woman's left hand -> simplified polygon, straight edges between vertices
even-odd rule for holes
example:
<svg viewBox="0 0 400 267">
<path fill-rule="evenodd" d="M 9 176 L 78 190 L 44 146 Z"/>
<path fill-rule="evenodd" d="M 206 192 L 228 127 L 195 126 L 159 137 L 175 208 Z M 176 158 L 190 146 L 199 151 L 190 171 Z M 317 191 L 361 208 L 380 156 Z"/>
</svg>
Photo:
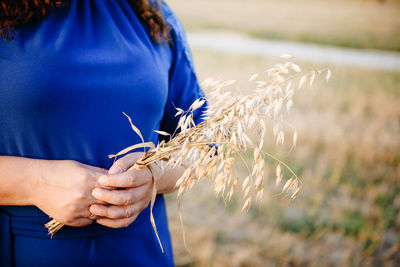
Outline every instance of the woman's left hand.
<svg viewBox="0 0 400 267">
<path fill-rule="evenodd" d="M 142 210 L 143 210 L 149 205 L 152 196 L 153 180 L 152 173 L 148 168 L 140 170 L 128 170 L 136 161 L 142 157 L 143 153 L 135 152 L 127 155 L 116 161 L 110 169 L 108 174 L 103 175 L 98 178 L 98 183 L 104 186 L 104 188 L 97 187 L 92 191 L 92 195 L 97 199 L 109 203 L 110 205 L 93 204 L 90 208 L 90 212 L 94 215 L 99 216 L 96 222 L 105 226 L 115 228 L 127 227 L 135 220 Z M 106 189 L 108 188 L 115 188 L 113 189 Z"/>
</svg>

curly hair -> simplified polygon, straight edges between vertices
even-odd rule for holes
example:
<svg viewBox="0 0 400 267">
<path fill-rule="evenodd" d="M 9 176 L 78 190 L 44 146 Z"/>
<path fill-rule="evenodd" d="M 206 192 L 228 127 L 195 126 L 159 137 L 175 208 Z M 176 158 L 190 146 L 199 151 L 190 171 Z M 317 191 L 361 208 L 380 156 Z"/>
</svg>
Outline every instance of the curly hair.
<svg viewBox="0 0 400 267">
<path fill-rule="evenodd" d="M 70 0 L 2 0 L 0 3 L 0 34 L 3 38 L 12 39 L 12 30 L 25 24 L 34 18 L 42 18 L 49 14 L 54 9 L 69 4 Z M 169 32 L 170 28 L 158 10 L 160 9 L 160 3 L 158 0 L 156 5 L 149 4 L 149 0 L 127 0 L 127 1 L 141 21 L 145 25 L 149 28 L 149 33 L 154 43 L 161 43 L 169 41 Z"/>
</svg>

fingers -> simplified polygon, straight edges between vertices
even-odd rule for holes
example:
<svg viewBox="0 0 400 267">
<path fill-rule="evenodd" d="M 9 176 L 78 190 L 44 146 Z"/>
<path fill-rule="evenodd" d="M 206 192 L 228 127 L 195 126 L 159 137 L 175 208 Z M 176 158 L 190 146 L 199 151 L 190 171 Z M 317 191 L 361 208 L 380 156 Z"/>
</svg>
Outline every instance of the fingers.
<svg viewBox="0 0 400 267">
<path fill-rule="evenodd" d="M 127 170 L 132 166 L 134 165 L 136 161 L 140 159 L 143 155 L 143 153 L 135 152 L 137 153 L 131 153 L 121 158 L 114 162 L 114 163 L 111 167 L 108 172 L 110 174 L 115 174 L 123 172 Z"/>
<path fill-rule="evenodd" d="M 115 228 L 127 227 L 136 219 L 138 215 L 149 203 L 151 199 L 151 193 L 153 182 L 152 174 L 148 168 L 141 170 L 127 170 L 134 165 L 136 161 L 142 157 L 143 153 L 131 153 L 116 161 L 110 169 L 107 174 L 101 175 L 96 182 L 101 186 L 92 190 L 92 195 L 96 200 L 89 210 L 98 223 L 108 227 Z M 97 203 L 107 203 L 112 205 L 102 205 Z M 115 188 L 120 188 L 123 190 L 115 190 Z"/>
<path fill-rule="evenodd" d="M 122 206 L 130 205 L 143 199 L 147 196 L 151 196 L 151 186 L 142 186 L 135 188 L 131 188 L 124 190 L 109 190 L 100 188 L 96 188 L 92 191 L 92 195 L 97 199 L 106 202 L 110 204 Z"/>
<path fill-rule="evenodd" d="M 129 218 L 119 219 L 115 220 L 106 218 L 100 218 L 96 220 L 97 223 L 103 225 L 107 227 L 116 228 L 120 228 L 127 227 L 136 220 L 137 216 L 134 216 Z"/>
<path fill-rule="evenodd" d="M 92 201 L 92 204 L 100 204 L 104 205 L 109 204 L 107 202 L 100 200 L 97 199 L 93 197 L 94 201 Z"/>
<path fill-rule="evenodd" d="M 152 181 L 152 174 L 148 168 L 140 170 L 133 170 L 124 172 L 119 174 L 109 175 L 101 175 L 98 180 L 98 182 L 101 186 L 118 188 L 137 187 L 143 185 Z"/>
<path fill-rule="evenodd" d="M 80 217 L 86 219 L 86 218 L 92 220 L 92 221 L 97 219 L 100 217 L 95 214 L 89 211 L 89 208 L 88 210 L 80 215 Z"/>
<path fill-rule="evenodd" d="M 90 208 L 90 212 L 97 217 L 96 219 L 100 217 L 105 217 L 111 219 L 122 219 L 129 218 L 135 216 L 136 216 L 147 206 L 145 202 L 141 201 L 132 205 L 124 206 L 117 206 L 111 205 L 112 206 L 97 205 L 92 205 Z"/>
</svg>

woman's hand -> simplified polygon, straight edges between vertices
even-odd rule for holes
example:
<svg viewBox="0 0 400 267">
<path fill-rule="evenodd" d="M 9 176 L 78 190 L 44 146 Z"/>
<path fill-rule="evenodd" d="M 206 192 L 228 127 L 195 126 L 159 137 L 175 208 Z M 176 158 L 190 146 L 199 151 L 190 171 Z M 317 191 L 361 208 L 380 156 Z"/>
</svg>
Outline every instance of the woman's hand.
<svg viewBox="0 0 400 267">
<path fill-rule="evenodd" d="M 89 211 L 89 206 L 95 203 L 103 203 L 93 198 L 91 193 L 97 182 L 98 177 L 107 172 L 107 170 L 83 164 L 75 161 L 67 160 L 54 160 L 48 161 L 44 160 L 40 162 L 40 172 L 33 185 L 35 189 L 33 199 L 34 204 L 47 214 L 61 223 L 72 226 L 83 226 L 91 224 L 95 218 Z"/>
<path fill-rule="evenodd" d="M 108 175 L 106 174 L 99 177 L 98 182 L 101 186 L 96 187 L 92 192 L 93 196 L 98 200 L 106 202 L 111 205 L 93 204 L 90 208 L 91 213 L 99 217 L 96 222 L 105 226 L 115 228 L 127 227 L 135 220 L 142 210 L 148 206 L 152 196 L 153 180 L 152 174 L 148 168 L 139 170 L 127 170 L 134 165 L 136 161 L 142 157 L 143 153 L 137 152 L 131 153 L 117 160 L 110 169 Z M 111 187 L 116 189 L 107 189 L 107 187 Z"/>
</svg>

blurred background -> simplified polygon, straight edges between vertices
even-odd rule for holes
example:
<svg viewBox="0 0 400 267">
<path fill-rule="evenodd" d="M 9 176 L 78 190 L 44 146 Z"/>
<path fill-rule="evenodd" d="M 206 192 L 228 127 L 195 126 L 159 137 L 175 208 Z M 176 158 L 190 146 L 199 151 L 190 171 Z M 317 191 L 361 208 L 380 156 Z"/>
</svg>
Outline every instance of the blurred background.
<svg viewBox="0 0 400 267">
<path fill-rule="evenodd" d="M 302 192 L 294 202 L 276 196 L 280 189 L 275 187 L 274 162 L 268 159 L 264 200 L 258 205 L 253 205 L 248 213 L 240 212 L 244 199 L 235 195 L 230 203 L 217 199 L 209 182 L 201 182 L 184 197 L 183 215 L 188 247 L 184 247 L 175 194 L 167 196 L 168 209 L 176 262 L 177 266 L 400 266 L 400 28 L 400 0 L 393 0 L 167 0 L 184 24 L 192 50 L 199 81 L 211 76 L 227 80 L 234 79 L 239 81 L 245 94 L 248 89 L 247 80 L 253 73 L 260 72 L 280 61 L 280 53 L 292 53 L 303 70 L 330 68 L 333 74 L 328 85 L 321 76 L 313 87 L 299 91 L 295 97 L 294 107 L 288 120 L 297 128 L 299 137 L 297 147 L 291 152 L 291 144 L 276 148 L 271 136 L 266 136 L 264 149 L 278 156 L 291 166 L 304 183 Z"/>
</svg>

